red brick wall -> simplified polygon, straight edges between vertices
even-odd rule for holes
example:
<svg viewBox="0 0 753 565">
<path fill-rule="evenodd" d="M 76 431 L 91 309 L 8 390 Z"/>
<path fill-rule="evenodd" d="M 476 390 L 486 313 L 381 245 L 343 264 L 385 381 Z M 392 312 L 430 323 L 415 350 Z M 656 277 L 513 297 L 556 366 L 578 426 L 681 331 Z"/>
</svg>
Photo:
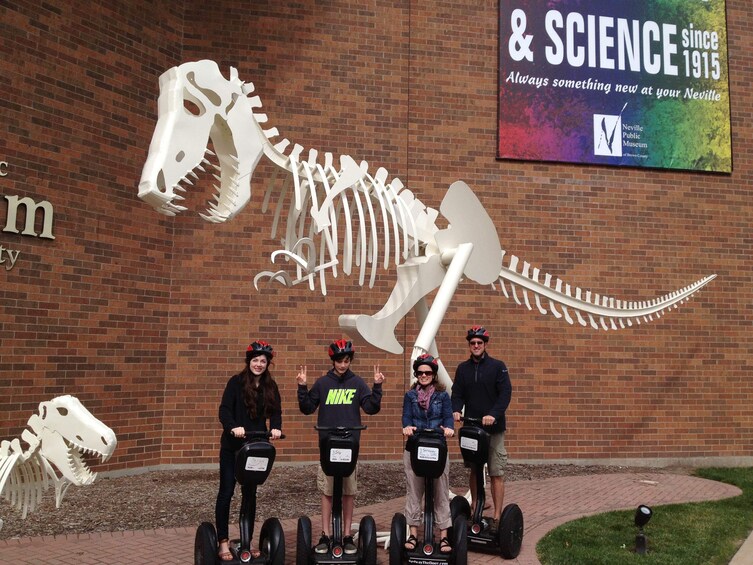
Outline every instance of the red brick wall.
<svg viewBox="0 0 753 565">
<path fill-rule="evenodd" d="M 143 208 L 133 202 L 151 131 L 154 108 L 154 77 L 181 57 L 182 10 L 149 5 L 115 8 L 111 2 L 6 2 L 0 8 L 3 54 L 0 65 L 3 80 L 1 113 L 0 160 L 8 162 L 8 174 L 0 179 L 0 194 L 46 200 L 54 206 L 53 240 L 0 232 L 0 245 L 21 252 L 12 271 L 0 267 L 0 342 L 0 439 L 16 438 L 39 403 L 61 394 L 71 394 L 116 431 L 119 441 L 116 466 L 158 465 L 161 451 L 172 249 L 171 224 L 149 218 L 150 228 L 144 231 Z M 4 227 L 6 200 L 0 198 L 0 217 Z"/>
<path fill-rule="evenodd" d="M 301 364 L 314 376 L 327 370 L 326 345 L 339 333 L 338 314 L 378 312 L 390 291 L 395 270 L 386 273 L 372 290 L 358 286 L 356 277 L 329 279 L 327 298 L 303 286 L 253 285 L 254 274 L 271 266 L 270 215 L 261 212 L 261 196 L 272 168 L 263 163 L 256 171 L 252 203 L 225 226 L 207 224 L 196 216 L 211 194 L 210 179 L 203 179 L 187 198 L 188 213 L 164 220 L 136 198 L 136 187 L 154 126 L 159 73 L 181 61 L 209 58 L 238 68 L 241 79 L 254 82 L 273 126 L 294 142 L 386 167 L 429 205 L 437 208 L 449 183 L 462 178 L 473 188 L 494 219 L 504 249 L 575 285 L 629 300 L 654 298 L 714 272 L 720 276 L 694 300 L 653 323 L 617 332 L 596 332 L 521 308 L 497 291 L 466 282 L 460 286 L 437 339 L 441 355 L 450 370 L 467 355 L 463 333 L 470 323 L 484 323 L 491 332 L 490 352 L 508 363 L 514 387 L 508 446 L 513 459 L 747 457 L 752 449 L 751 369 L 751 173 L 750 150 L 751 14 L 742 0 L 727 1 L 735 172 L 724 175 L 496 160 L 497 2 L 341 2 L 263 2 L 185 3 L 171 10 L 145 5 L 117 12 L 106 3 L 79 9 L 40 10 L 31 3 L 0 8 L 3 46 L 15 55 L 0 62 L 9 89 L 1 115 L 5 129 L 0 160 L 10 161 L 9 176 L 0 178 L 0 194 L 47 199 L 55 205 L 55 242 L 0 233 L 0 245 L 22 251 L 14 270 L 3 273 L 0 366 L 0 438 L 15 437 L 38 402 L 60 393 L 74 394 L 116 431 L 120 442 L 112 467 L 214 463 L 218 444 L 217 404 L 227 378 L 241 369 L 244 347 L 255 338 L 268 339 L 278 352 L 273 369 L 284 398 L 285 441 L 280 444 L 280 460 L 316 459 L 313 418 L 297 412 L 294 379 Z M 401 450 L 399 415 L 416 326 L 412 318 L 397 328 L 407 353 L 398 357 L 361 347 L 354 368 L 368 379 L 376 362 L 388 376 L 382 413 L 369 418 L 361 453 L 368 459 L 397 459 Z"/>
</svg>

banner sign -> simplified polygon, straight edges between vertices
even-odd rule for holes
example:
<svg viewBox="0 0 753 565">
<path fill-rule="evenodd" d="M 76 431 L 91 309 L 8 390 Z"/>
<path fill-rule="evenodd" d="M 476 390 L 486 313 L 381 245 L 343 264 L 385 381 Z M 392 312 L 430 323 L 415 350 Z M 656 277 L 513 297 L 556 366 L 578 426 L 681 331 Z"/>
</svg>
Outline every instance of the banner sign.
<svg viewBox="0 0 753 565">
<path fill-rule="evenodd" d="M 732 164 L 725 0 L 500 0 L 500 30 L 498 142 L 498 159 L 535 160 L 723 172 L 731 172 Z"/>
</svg>

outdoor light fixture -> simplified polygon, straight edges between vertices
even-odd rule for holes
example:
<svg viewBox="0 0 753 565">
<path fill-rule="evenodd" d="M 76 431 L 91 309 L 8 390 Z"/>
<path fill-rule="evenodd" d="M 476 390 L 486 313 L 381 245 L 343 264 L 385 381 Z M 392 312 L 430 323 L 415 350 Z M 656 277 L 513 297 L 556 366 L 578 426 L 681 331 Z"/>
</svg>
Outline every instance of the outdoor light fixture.
<svg viewBox="0 0 753 565">
<path fill-rule="evenodd" d="M 635 524 L 639 529 L 635 542 L 635 552 L 639 554 L 647 554 L 647 538 L 642 528 L 649 522 L 652 516 L 652 512 L 651 508 L 645 505 L 640 505 L 636 510 L 634 520 Z"/>
</svg>

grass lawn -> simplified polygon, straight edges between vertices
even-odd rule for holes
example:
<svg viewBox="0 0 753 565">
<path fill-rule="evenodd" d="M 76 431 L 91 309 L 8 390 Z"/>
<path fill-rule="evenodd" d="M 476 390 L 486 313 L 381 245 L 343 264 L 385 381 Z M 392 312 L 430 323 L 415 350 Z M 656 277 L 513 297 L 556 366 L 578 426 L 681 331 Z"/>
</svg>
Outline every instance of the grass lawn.
<svg viewBox="0 0 753 565">
<path fill-rule="evenodd" d="M 653 516 L 644 529 L 648 542 L 648 555 L 634 554 L 636 528 L 633 521 L 635 509 L 605 513 L 569 522 L 549 532 L 537 545 L 537 552 L 542 565 L 617 565 L 637 563 L 648 565 L 727 565 L 741 543 L 753 529 L 753 468 L 706 468 L 696 470 L 695 476 L 736 485 L 744 492 L 741 496 L 718 501 L 652 507 Z"/>
</svg>

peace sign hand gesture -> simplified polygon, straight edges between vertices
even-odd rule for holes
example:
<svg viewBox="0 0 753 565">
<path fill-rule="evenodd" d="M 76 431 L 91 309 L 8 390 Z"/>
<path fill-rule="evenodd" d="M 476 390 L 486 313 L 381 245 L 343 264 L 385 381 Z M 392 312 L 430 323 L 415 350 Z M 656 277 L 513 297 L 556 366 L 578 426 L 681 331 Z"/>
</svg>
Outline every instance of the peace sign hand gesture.
<svg viewBox="0 0 753 565">
<path fill-rule="evenodd" d="M 307 381 L 307 371 L 306 366 L 301 366 L 300 370 L 297 375 L 296 378 L 298 386 L 299 385 L 306 385 Z"/>
<path fill-rule="evenodd" d="M 377 365 L 375 366 L 374 367 L 374 383 L 376 384 L 380 384 L 384 382 L 385 378 L 385 376 L 379 370 L 379 366 Z"/>
</svg>

